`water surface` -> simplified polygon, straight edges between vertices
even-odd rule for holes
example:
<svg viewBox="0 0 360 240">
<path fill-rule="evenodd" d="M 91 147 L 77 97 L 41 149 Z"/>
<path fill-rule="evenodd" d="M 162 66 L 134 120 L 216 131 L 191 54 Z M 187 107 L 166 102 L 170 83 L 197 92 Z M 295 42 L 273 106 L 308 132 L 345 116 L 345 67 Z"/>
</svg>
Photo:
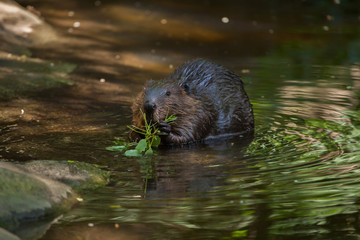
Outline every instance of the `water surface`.
<svg viewBox="0 0 360 240">
<path fill-rule="evenodd" d="M 360 5 L 352 1 L 255 1 L 251 2 L 223 1 L 176 2 L 160 1 L 145 2 L 120 1 L 48 1 L 22 1 L 36 7 L 42 15 L 60 34 L 58 41 L 32 50 L 35 57 L 56 62 L 69 62 L 78 66 L 70 76 L 76 85 L 28 98 L 12 100 L 2 105 L 8 114 L 1 114 L 2 149 L 0 154 L 4 160 L 21 161 L 32 159 L 71 159 L 99 164 L 112 172 L 112 182 L 106 187 L 83 195 L 84 200 L 56 222 L 41 239 L 283 239 L 358 239 L 360 235 L 359 222 L 360 172 L 360 128 L 359 100 L 360 84 Z M 126 139 L 127 126 L 131 119 L 130 105 L 146 80 L 163 78 L 184 61 L 199 57 L 206 58 L 225 66 L 242 76 L 255 113 L 256 130 L 253 138 L 242 137 L 210 144 L 170 149 L 158 149 L 151 158 L 130 158 L 105 150 L 115 137 Z M 19 115 L 19 109 L 25 109 L 25 114 Z"/>
</svg>

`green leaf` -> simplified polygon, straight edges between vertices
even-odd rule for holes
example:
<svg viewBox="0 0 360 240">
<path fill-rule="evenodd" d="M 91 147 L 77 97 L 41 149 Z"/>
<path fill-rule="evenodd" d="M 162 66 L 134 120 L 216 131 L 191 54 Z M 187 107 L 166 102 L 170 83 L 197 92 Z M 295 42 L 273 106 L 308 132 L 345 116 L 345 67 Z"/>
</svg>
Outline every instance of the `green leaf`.
<svg viewBox="0 0 360 240">
<path fill-rule="evenodd" d="M 138 151 L 135 149 L 133 150 L 129 150 L 125 151 L 125 156 L 130 157 L 139 157 L 143 155 Z"/>
<path fill-rule="evenodd" d="M 165 119 L 166 120 L 164 121 L 169 123 L 174 121 L 178 118 L 176 116 L 172 115 L 168 117 Z"/>
<path fill-rule="evenodd" d="M 137 145 L 135 149 L 140 153 L 144 152 L 147 146 L 147 143 L 145 139 L 141 139 Z"/>
<path fill-rule="evenodd" d="M 239 231 L 236 231 L 232 232 L 232 237 L 235 238 L 242 238 L 247 236 L 248 230 L 243 230 Z"/>
<path fill-rule="evenodd" d="M 109 146 L 111 147 L 106 147 L 106 150 L 113 151 L 123 152 L 126 148 L 126 146 Z"/>
<path fill-rule="evenodd" d="M 152 147 L 158 147 L 161 141 L 161 138 L 157 135 L 155 135 L 152 142 Z"/>
<path fill-rule="evenodd" d="M 113 141 L 115 145 L 124 146 L 128 145 L 127 144 L 126 142 L 118 140 L 115 140 Z"/>
<path fill-rule="evenodd" d="M 130 125 L 132 126 L 127 126 L 128 128 L 134 132 L 141 134 L 145 134 L 146 132 L 146 130 L 141 128 L 134 125 Z"/>
<path fill-rule="evenodd" d="M 153 154 L 153 150 L 151 148 L 149 149 L 145 152 L 145 155 L 152 155 Z"/>
</svg>

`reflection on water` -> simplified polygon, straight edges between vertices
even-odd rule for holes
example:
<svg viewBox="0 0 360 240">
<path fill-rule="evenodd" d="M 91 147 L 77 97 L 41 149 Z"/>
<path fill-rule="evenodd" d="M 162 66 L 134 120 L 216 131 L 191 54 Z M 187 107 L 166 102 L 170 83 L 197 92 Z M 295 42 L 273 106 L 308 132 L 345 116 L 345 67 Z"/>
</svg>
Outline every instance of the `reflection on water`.
<svg viewBox="0 0 360 240">
<path fill-rule="evenodd" d="M 357 93 L 359 89 L 358 77 L 356 75 L 359 68 L 358 64 L 347 67 L 329 66 L 312 66 L 312 68 L 307 70 L 309 75 L 304 79 L 289 74 L 289 76 L 280 76 L 279 82 L 282 82 L 282 86 L 277 88 L 275 101 L 278 109 L 277 112 L 289 115 L 298 116 L 305 118 L 319 118 L 329 120 L 336 120 L 339 113 L 358 105 L 358 100 Z M 268 69 L 267 75 L 274 75 L 273 71 Z M 296 65 L 294 69 L 299 68 Z M 262 76 L 260 79 L 265 80 Z"/>
<path fill-rule="evenodd" d="M 69 237 L 87 236 L 89 230 L 98 235 L 106 231 L 110 239 L 123 230 L 119 230 L 119 226 L 126 231 L 130 238 L 135 234 L 146 234 L 139 239 L 161 239 L 169 237 L 173 239 L 214 239 L 241 236 L 252 239 L 267 239 L 291 238 L 311 239 L 315 236 L 319 239 L 333 235 L 335 230 L 337 236 L 351 236 L 356 229 L 358 189 L 359 155 L 355 149 L 359 149 L 358 141 L 359 129 L 355 127 L 360 121 L 359 115 L 355 112 L 349 112 L 342 123 L 314 119 L 310 120 L 291 118 L 285 115 L 274 118 L 277 124 L 259 128 L 254 139 L 249 146 L 238 147 L 235 142 L 227 146 L 204 146 L 197 149 L 174 149 L 158 151 L 161 155 L 145 160 L 123 159 L 117 163 L 118 168 L 114 173 L 114 184 L 88 195 L 82 206 L 65 215 L 63 219 L 49 231 L 47 236 L 57 240 L 60 232 L 65 228 Z M 130 224 L 134 232 L 128 232 L 126 227 Z M 94 227 L 86 226 L 95 223 Z M 343 222 L 349 222 L 342 227 Z"/>
<path fill-rule="evenodd" d="M 36 57 L 54 61 L 75 63 L 78 67 L 71 76 L 75 86 L 33 98 L 13 100 L 2 106 L 6 111 L 0 113 L 0 157 L 8 160 L 49 159 L 74 159 L 107 166 L 112 172 L 112 183 L 101 189 L 83 195 L 84 201 L 62 217 L 41 239 L 284 239 L 358 239 L 360 235 L 359 222 L 360 116 L 359 112 L 360 72 L 360 52 L 359 3 L 352 1 L 260 1 L 241 3 L 237 1 L 180 1 L 176 2 L 162 1 L 65 1 L 58 2 L 29 0 L 22 3 L 34 5 L 62 36 L 55 44 L 32 50 Z M 254 108 L 256 127 L 255 136 L 183 148 L 159 149 L 152 158 L 144 159 L 127 158 L 120 154 L 104 151 L 115 136 L 125 137 L 126 126 L 130 121 L 130 107 L 132 99 L 141 89 L 146 80 L 163 78 L 185 59 L 204 57 L 227 66 L 243 76 L 245 86 Z M 18 115 L 23 107 L 26 114 Z M 226 16 L 230 21 L 221 21 Z"/>
</svg>

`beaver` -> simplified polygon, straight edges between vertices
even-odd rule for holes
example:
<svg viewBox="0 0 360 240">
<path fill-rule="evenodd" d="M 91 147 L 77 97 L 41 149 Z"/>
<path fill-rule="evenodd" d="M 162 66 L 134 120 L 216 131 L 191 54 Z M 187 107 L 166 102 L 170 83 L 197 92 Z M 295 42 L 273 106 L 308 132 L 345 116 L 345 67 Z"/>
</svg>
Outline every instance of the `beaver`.
<svg viewBox="0 0 360 240">
<path fill-rule="evenodd" d="M 146 83 L 144 89 L 137 97 L 132 107 L 133 117 L 132 124 L 140 128 L 144 128 L 144 119 L 142 113 L 145 113 L 149 122 L 156 123 L 160 131 L 165 134 L 161 135 L 162 144 L 181 144 L 195 142 L 211 137 L 233 133 L 238 134 L 254 130 L 254 119 L 252 106 L 244 89 L 242 81 L 240 77 L 231 71 L 224 67 L 203 59 L 196 59 L 185 63 L 174 70 L 167 78 L 158 81 L 150 80 Z M 130 139 L 137 142 L 141 137 L 137 132 L 130 131 Z M 169 123 L 164 121 L 166 117 L 172 115 L 178 118 L 173 122 Z"/>
</svg>

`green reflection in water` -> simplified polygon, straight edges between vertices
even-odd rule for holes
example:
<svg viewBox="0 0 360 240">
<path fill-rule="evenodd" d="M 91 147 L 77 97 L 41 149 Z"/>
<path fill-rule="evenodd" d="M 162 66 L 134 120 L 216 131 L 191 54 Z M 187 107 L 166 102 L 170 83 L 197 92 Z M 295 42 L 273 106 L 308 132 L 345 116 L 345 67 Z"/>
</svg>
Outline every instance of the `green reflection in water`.
<svg viewBox="0 0 360 240">
<path fill-rule="evenodd" d="M 354 111 L 347 111 L 343 122 L 339 123 L 316 119 L 312 119 L 305 121 L 304 129 L 297 129 L 297 133 L 289 133 L 288 128 L 273 135 L 268 134 L 260 142 L 255 140 L 248 149 L 249 154 L 267 154 L 266 158 L 262 160 L 258 167 L 262 170 L 257 174 L 257 178 L 262 180 L 263 186 L 261 193 L 265 196 L 262 200 L 269 212 L 268 218 L 271 223 L 269 227 L 270 236 L 276 235 L 307 236 L 323 236 L 334 231 L 334 226 L 329 226 L 329 218 L 336 215 L 346 216 L 350 214 L 357 214 L 359 207 L 357 203 L 360 194 L 359 179 L 359 162 L 360 158 L 358 141 L 359 135 L 359 113 Z M 350 225 L 345 228 L 336 228 L 336 231 L 350 234 L 357 229 Z M 298 152 L 288 156 L 286 148 Z M 300 139 L 311 139 L 308 143 L 303 145 Z M 244 195 L 239 190 L 239 197 Z M 238 181 L 242 183 L 243 179 L 239 178 Z M 265 136 L 263 132 L 258 137 Z"/>
<path fill-rule="evenodd" d="M 303 239 L 314 237 L 323 238 L 333 233 L 335 228 L 338 236 L 350 236 L 356 230 L 354 224 L 338 227 L 339 222 L 345 221 L 353 215 L 357 216 L 359 208 L 357 203 L 360 192 L 359 164 L 360 156 L 357 152 L 360 148 L 358 141 L 360 132 L 359 126 L 360 116 L 357 111 L 347 111 L 342 117 L 342 122 L 313 119 L 306 120 L 282 115 L 273 119 L 280 123 L 258 128 L 253 141 L 245 150 L 244 156 L 231 161 L 224 161 L 220 163 L 208 156 L 209 162 L 203 163 L 196 170 L 187 169 L 188 176 L 180 169 L 184 167 L 172 159 L 168 152 L 161 152 L 165 157 L 158 156 L 148 165 L 131 160 L 123 159 L 121 163 L 136 171 L 116 172 L 118 181 L 115 187 L 109 187 L 87 197 L 83 206 L 64 217 L 63 223 L 89 222 L 115 224 L 144 224 L 151 226 L 145 230 L 152 239 L 164 238 L 170 234 L 172 239 L 197 238 L 203 239 L 207 238 L 236 239 L 247 238 L 280 239 L 299 236 Z M 156 188 L 149 186 L 148 192 L 144 196 L 143 182 L 140 177 L 153 179 Z M 196 190 L 190 186 L 198 184 L 203 180 L 202 184 L 217 181 L 209 188 L 203 187 Z M 156 191 L 163 191 L 162 181 L 171 186 L 167 195 L 157 195 Z M 182 150 L 190 162 L 194 160 Z M 202 175 L 198 171 L 206 172 L 210 169 L 214 170 Z M 340 218 L 333 222 L 334 215 Z M 142 167 L 136 172 L 137 164 Z M 195 152 L 195 158 L 202 157 Z M 211 148 L 206 151 L 211 154 Z"/>
</svg>

